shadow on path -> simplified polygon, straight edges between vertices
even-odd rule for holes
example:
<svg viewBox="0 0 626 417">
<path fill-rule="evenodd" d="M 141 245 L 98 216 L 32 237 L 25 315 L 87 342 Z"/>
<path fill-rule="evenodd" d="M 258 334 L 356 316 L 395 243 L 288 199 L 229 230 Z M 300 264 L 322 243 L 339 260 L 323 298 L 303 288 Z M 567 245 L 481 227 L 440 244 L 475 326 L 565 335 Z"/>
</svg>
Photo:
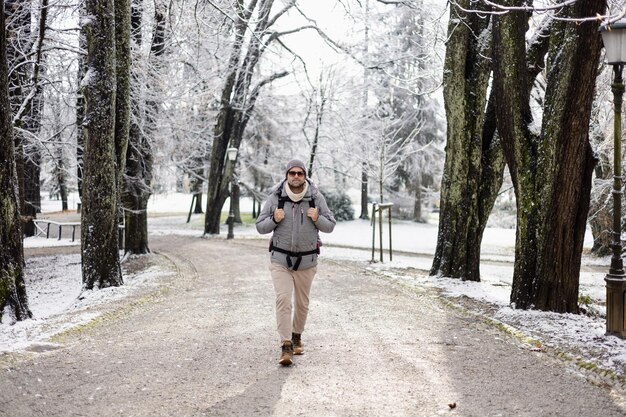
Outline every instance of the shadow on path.
<svg viewBox="0 0 626 417">
<path fill-rule="evenodd" d="M 227 398 L 202 411 L 209 416 L 264 416 L 273 415 L 277 403 L 281 400 L 283 388 L 294 368 L 286 368 L 277 366 L 277 368 L 263 375 L 259 375 L 256 381 L 250 383 L 243 391 L 236 395 Z"/>
</svg>

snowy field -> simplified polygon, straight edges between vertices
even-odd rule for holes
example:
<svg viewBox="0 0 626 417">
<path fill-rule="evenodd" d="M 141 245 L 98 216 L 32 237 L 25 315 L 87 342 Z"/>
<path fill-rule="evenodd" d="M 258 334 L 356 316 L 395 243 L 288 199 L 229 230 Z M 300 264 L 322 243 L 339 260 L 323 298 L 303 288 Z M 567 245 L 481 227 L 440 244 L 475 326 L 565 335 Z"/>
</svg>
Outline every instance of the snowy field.
<svg viewBox="0 0 626 417">
<path fill-rule="evenodd" d="M 389 262 L 387 227 L 385 223 L 384 262 L 371 263 L 372 228 L 369 221 L 359 220 L 338 223 L 333 234 L 322 234 L 322 256 L 332 259 L 361 262 L 363 266 L 409 287 L 434 287 L 451 299 L 476 301 L 490 312 L 479 312 L 525 340 L 533 340 L 532 349 L 540 352 L 546 349 L 567 353 L 560 356 L 575 362 L 593 364 L 618 375 L 626 376 L 626 341 L 605 334 L 605 288 L 604 277 L 611 259 L 584 255 L 580 281 L 580 295 L 589 301 L 585 304 L 588 315 L 577 315 L 513 310 L 509 303 L 513 267 L 515 233 L 513 229 L 488 228 L 485 232 L 482 247 L 481 282 L 465 282 L 455 279 L 428 277 L 426 272 L 430 269 L 436 244 L 437 229 L 436 218 L 425 224 L 394 220 L 392 232 L 394 256 Z M 147 286 L 158 285 L 160 278 L 170 276 L 171 272 L 156 267 L 125 278 L 126 286 L 81 294 L 80 255 L 60 255 L 27 259 L 27 290 L 34 319 L 12 325 L 0 324 L 0 353 L 24 349 L 31 345 L 45 343 L 50 336 L 69 327 L 87 322 L 95 317 L 91 307 L 129 294 Z M 190 223 L 185 223 L 192 197 L 187 194 L 154 195 L 150 201 L 149 212 L 157 215 L 149 219 L 150 233 L 154 235 L 178 234 L 192 236 L 202 236 L 204 215 L 193 215 Z M 80 244 L 67 240 L 27 238 L 24 247 L 36 247 Z M 237 225 L 235 229 L 235 239 L 267 239 L 267 236 L 259 236 L 253 225 Z M 60 201 L 44 201 L 43 212 L 60 211 Z M 251 211 L 250 203 L 242 200 L 241 211 Z M 591 238 L 589 232 L 585 242 L 586 254 L 591 246 Z M 220 237 L 226 237 L 225 226 Z M 380 258 L 377 250 L 374 259 Z M 76 208 L 70 200 L 70 208 Z"/>
</svg>

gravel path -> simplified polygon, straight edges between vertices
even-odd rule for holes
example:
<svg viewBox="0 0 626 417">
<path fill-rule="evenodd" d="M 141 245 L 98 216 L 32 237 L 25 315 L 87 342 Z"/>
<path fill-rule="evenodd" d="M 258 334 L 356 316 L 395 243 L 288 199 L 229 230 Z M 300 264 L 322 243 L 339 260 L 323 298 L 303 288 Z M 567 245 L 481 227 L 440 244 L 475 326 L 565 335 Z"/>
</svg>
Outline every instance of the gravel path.
<svg viewBox="0 0 626 417">
<path fill-rule="evenodd" d="M 295 365 L 287 369 L 278 365 L 279 347 L 274 323 L 273 290 L 267 266 L 268 258 L 264 242 L 167 236 L 152 239 L 152 248 L 172 261 L 180 275 L 153 295 L 141 294 L 116 306 L 116 310 L 94 324 L 65 335 L 59 350 L 15 355 L 0 364 L 0 416 L 108 416 L 561 416 L 625 416 L 624 399 L 606 389 L 589 383 L 572 368 L 517 341 L 460 309 L 447 305 L 435 293 L 411 291 L 351 264 L 323 260 L 313 287 L 309 323 L 303 336 L 306 354 L 295 358 Z"/>
</svg>

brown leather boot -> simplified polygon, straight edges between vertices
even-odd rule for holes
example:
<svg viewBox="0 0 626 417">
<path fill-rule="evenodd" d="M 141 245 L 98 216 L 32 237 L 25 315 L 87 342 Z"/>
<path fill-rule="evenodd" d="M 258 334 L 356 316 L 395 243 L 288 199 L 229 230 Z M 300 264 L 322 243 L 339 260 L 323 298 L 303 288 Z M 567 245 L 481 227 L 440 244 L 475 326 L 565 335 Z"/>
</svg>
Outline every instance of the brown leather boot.
<svg viewBox="0 0 626 417">
<path fill-rule="evenodd" d="M 294 355 L 302 355 L 304 352 L 303 344 L 301 340 L 301 334 L 293 333 L 292 332 L 292 337 L 293 351 Z"/>
<path fill-rule="evenodd" d="M 294 352 L 293 347 L 293 343 L 289 340 L 284 340 L 282 343 L 282 348 L 281 346 L 282 351 L 279 363 L 284 366 L 288 366 L 292 364 L 293 362 L 293 356 Z"/>
</svg>

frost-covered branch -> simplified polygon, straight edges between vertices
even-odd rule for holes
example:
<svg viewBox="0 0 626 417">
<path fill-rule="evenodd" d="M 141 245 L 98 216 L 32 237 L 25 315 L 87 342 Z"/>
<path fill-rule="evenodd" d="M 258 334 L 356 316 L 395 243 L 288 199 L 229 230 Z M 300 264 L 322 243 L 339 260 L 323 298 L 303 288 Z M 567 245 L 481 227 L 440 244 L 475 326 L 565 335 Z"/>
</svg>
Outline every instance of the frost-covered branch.
<svg viewBox="0 0 626 417">
<path fill-rule="evenodd" d="M 35 60 L 33 67 L 33 71 L 31 79 L 32 88 L 13 118 L 13 125 L 16 126 L 20 125 L 24 116 L 29 110 L 34 99 L 41 89 L 39 82 L 39 74 L 41 65 L 43 44 L 45 36 L 46 23 L 48 12 L 48 0 L 42 0 L 39 23 L 39 31 L 36 45 Z"/>
<path fill-rule="evenodd" d="M 568 6 L 573 5 L 578 0 L 566 0 L 562 2 L 553 5 L 537 6 L 509 6 L 501 5 L 495 2 L 488 0 L 482 0 L 487 5 L 501 10 L 508 11 L 533 11 L 537 12 L 542 11 L 556 10 Z"/>
<path fill-rule="evenodd" d="M 482 0 L 483 4 L 494 9 L 492 10 L 474 9 L 466 8 L 461 5 L 455 0 L 450 0 L 450 4 L 467 13 L 477 13 L 483 15 L 487 14 L 496 15 L 502 15 L 513 12 L 523 12 L 546 13 L 553 19 L 561 21 L 577 22 L 579 23 L 584 22 L 601 21 L 606 24 L 613 23 L 621 19 L 626 16 L 626 7 L 622 7 L 620 11 L 616 13 L 611 13 L 603 15 L 598 14 L 594 16 L 590 16 L 577 18 L 570 17 L 564 18 L 555 13 L 566 7 L 571 6 L 577 2 L 577 0 L 566 0 L 559 3 L 553 4 L 526 6 L 527 5 L 517 6 L 513 6 L 503 5 L 493 1 L 487 0 Z"/>
</svg>

